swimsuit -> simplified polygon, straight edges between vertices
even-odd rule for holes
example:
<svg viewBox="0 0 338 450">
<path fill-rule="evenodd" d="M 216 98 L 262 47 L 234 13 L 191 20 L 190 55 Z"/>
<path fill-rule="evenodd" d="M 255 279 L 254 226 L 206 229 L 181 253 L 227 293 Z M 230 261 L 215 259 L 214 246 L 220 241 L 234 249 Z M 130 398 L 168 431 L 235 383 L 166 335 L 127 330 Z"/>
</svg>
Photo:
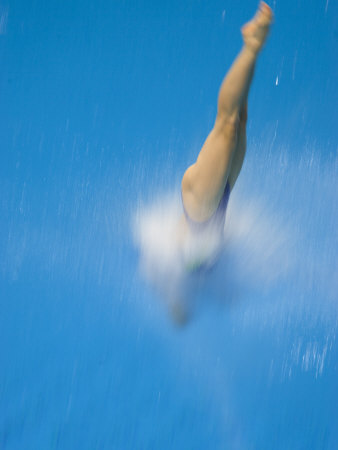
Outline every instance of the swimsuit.
<svg viewBox="0 0 338 450">
<path fill-rule="evenodd" d="M 225 219 L 226 211 L 230 194 L 230 186 L 227 181 L 224 191 L 223 195 L 218 206 L 216 210 L 210 218 L 204 221 L 200 222 L 194 220 L 190 218 L 186 210 L 183 205 L 184 214 L 190 229 L 194 233 L 199 233 L 203 232 L 208 229 L 216 229 L 220 231 L 223 231 L 225 223 Z"/>
<path fill-rule="evenodd" d="M 225 221 L 226 211 L 230 194 L 230 186 L 228 182 L 225 187 L 224 192 L 217 208 L 210 218 L 202 222 L 198 222 L 190 218 L 183 205 L 184 214 L 191 232 L 187 239 L 184 250 L 184 266 L 188 272 L 199 272 L 208 270 L 213 267 L 222 248 L 223 236 Z"/>
</svg>

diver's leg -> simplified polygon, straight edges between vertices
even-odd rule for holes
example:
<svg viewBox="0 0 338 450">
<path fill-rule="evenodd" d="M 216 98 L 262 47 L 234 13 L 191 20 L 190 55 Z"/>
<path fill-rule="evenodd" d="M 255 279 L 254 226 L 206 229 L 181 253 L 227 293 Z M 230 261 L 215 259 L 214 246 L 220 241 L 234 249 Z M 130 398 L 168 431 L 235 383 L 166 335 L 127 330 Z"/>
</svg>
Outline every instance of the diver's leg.
<svg viewBox="0 0 338 450">
<path fill-rule="evenodd" d="M 240 113 L 239 118 L 237 143 L 236 148 L 234 151 L 230 170 L 228 178 L 228 181 L 231 191 L 234 186 L 242 167 L 245 155 L 246 149 L 246 133 L 247 111 L 247 104 L 245 104 Z"/>
<path fill-rule="evenodd" d="M 199 154 L 196 163 L 189 167 L 185 173 L 182 182 L 182 193 L 185 209 L 192 219 L 199 221 L 207 220 L 216 209 L 221 198 L 230 172 L 232 160 L 238 144 L 238 138 L 243 139 L 243 135 L 239 134 L 240 124 L 240 114 L 246 101 L 252 78 L 257 55 L 264 43 L 272 17 L 272 11 L 265 3 L 261 2 L 259 9 L 254 18 L 242 28 L 244 46 L 223 81 L 218 98 L 218 110 L 214 127 L 207 138 Z"/>
</svg>

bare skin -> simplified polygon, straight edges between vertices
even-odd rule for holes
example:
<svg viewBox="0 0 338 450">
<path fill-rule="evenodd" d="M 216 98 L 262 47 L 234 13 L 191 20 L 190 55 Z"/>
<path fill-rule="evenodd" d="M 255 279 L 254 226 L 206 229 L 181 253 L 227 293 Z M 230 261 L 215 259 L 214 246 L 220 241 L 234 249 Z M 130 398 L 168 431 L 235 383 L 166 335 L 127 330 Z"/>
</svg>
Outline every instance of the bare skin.
<svg viewBox="0 0 338 450">
<path fill-rule="evenodd" d="M 247 100 L 257 57 L 267 38 L 273 15 L 270 7 L 265 3 L 261 1 L 258 9 L 253 19 L 243 26 L 241 30 L 244 43 L 243 47 L 226 76 L 220 88 L 216 121 L 199 154 L 196 162 L 187 169 L 182 180 L 182 196 L 185 209 L 191 219 L 202 222 L 210 218 L 217 208 L 223 194 L 227 181 L 232 189 L 240 172 L 245 155 L 246 143 Z"/>
</svg>

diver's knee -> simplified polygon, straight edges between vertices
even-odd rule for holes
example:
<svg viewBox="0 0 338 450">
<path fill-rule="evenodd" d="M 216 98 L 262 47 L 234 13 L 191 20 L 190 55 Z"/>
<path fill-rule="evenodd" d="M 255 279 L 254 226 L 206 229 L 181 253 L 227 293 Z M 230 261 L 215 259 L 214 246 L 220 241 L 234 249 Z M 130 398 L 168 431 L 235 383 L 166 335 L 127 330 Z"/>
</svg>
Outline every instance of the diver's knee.
<svg viewBox="0 0 338 450">
<path fill-rule="evenodd" d="M 240 124 L 240 116 L 238 112 L 230 114 L 224 114 L 218 117 L 216 121 L 215 128 L 217 130 L 228 140 L 226 141 L 232 140 L 236 140 Z"/>
</svg>

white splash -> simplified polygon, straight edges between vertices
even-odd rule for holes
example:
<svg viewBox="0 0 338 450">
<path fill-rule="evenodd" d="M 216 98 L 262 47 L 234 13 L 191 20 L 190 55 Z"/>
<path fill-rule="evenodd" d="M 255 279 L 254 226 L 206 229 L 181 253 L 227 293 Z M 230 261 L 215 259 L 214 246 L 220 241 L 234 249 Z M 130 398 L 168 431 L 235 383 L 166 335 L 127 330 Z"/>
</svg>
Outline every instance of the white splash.
<svg viewBox="0 0 338 450">
<path fill-rule="evenodd" d="M 325 13 L 327 13 L 329 2 L 329 0 L 326 0 L 325 11 Z"/>
<path fill-rule="evenodd" d="M 201 238 L 186 236 L 183 240 L 179 238 L 179 223 L 182 212 L 178 193 L 174 193 L 170 196 L 159 198 L 153 205 L 140 207 L 133 224 L 135 242 L 140 252 L 140 269 L 147 281 L 158 290 L 167 303 L 179 301 L 188 302 L 191 308 L 191 297 L 197 297 L 202 284 L 207 284 L 210 295 L 223 295 L 225 291 L 238 294 L 249 286 L 262 285 L 266 286 L 287 272 L 292 263 L 289 241 L 285 226 L 275 216 L 269 215 L 263 205 L 253 199 L 243 200 L 235 194 L 229 203 L 224 235 L 222 236 L 214 232 L 208 232 Z M 207 276 L 199 271 L 193 272 L 188 269 L 192 262 L 200 259 L 210 261 L 212 266 L 214 261 L 220 259 L 217 265 Z"/>
</svg>

